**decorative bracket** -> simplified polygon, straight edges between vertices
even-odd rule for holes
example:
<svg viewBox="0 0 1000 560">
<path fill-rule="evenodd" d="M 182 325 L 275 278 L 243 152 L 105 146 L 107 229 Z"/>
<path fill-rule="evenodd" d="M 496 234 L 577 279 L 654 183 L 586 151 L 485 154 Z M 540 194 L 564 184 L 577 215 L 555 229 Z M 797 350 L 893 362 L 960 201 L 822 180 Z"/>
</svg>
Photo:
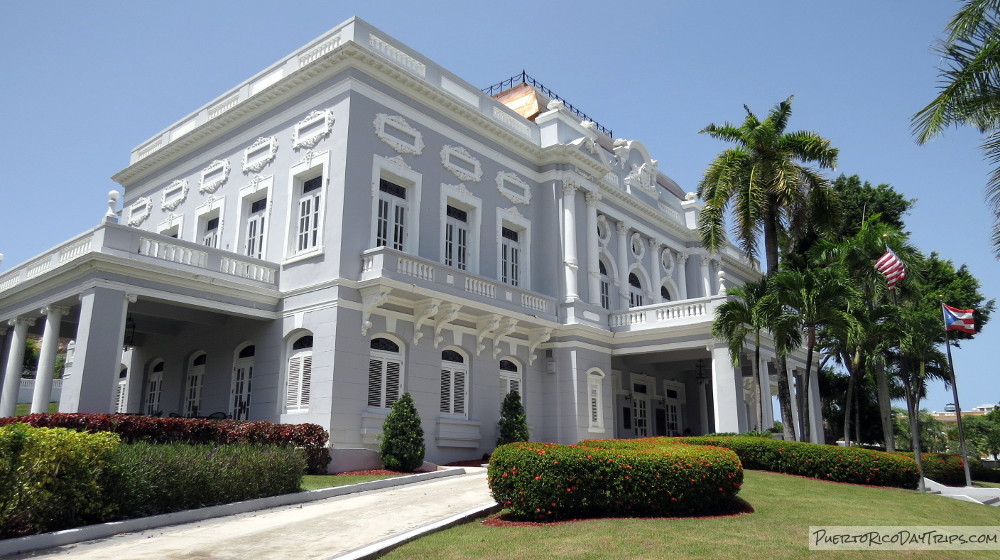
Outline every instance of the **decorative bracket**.
<svg viewBox="0 0 1000 560">
<path fill-rule="evenodd" d="M 476 324 L 477 330 L 477 354 L 482 352 L 485 347 L 485 339 L 499 328 L 502 317 L 498 314 L 495 314 L 479 319 Z"/>
<path fill-rule="evenodd" d="M 448 302 L 442 304 L 439 308 L 439 312 L 435 323 L 434 330 L 435 335 L 434 340 L 435 348 L 438 348 L 443 341 L 443 336 L 441 332 L 445 326 L 452 322 L 458 315 L 461 308 L 460 304 Z"/>
<path fill-rule="evenodd" d="M 506 317 L 502 319 L 497 331 L 493 334 L 493 358 L 496 359 L 500 352 L 499 343 L 502 338 L 511 334 L 516 329 L 517 323 L 516 319 L 510 317 Z"/>
<path fill-rule="evenodd" d="M 371 286 L 373 287 L 362 288 L 360 291 L 362 302 L 362 311 L 361 332 L 363 336 L 366 336 L 368 331 L 372 326 L 370 319 L 371 314 L 373 310 L 386 302 L 389 296 L 389 289 L 379 286 Z"/>
<path fill-rule="evenodd" d="M 542 327 L 528 332 L 528 346 L 529 364 L 533 363 L 536 358 L 535 352 L 539 346 L 550 338 L 553 331 L 552 327 Z"/>
<path fill-rule="evenodd" d="M 416 307 L 414 313 L 414 333 L 411 342 L 415 347 L 423 336 L 421 328 L 424 324 L 439 311 L 441 300 L 430 298 L 419 303 Z"/>
</svg>

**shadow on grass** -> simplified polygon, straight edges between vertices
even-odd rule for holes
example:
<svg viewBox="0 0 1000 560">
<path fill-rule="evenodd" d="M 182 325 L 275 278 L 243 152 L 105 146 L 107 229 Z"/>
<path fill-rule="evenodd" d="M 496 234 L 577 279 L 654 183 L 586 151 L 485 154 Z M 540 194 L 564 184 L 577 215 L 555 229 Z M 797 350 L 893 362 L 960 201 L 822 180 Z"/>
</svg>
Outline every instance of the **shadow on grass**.
<svg viewBox="0 0 1000 560">
<path fill-rule="evenodd" d="M 624 517 L 613 517 L 597 516 L 545 522 L 529 521 L 521 520 L 512 514 L 503 512 L 488 517 L 482 521 L 482 526 L 493 527 L 535 527 L 550 526 L 594 520 L 614 518 L 623 519 L 707 519 L 747 515 L 755 512 L 752 505 L 738 496 L 733 498 L 730 502 L 712 510 L 693 515 L 686 515 L 651 517 L 636 516 Z"/>
</svg>

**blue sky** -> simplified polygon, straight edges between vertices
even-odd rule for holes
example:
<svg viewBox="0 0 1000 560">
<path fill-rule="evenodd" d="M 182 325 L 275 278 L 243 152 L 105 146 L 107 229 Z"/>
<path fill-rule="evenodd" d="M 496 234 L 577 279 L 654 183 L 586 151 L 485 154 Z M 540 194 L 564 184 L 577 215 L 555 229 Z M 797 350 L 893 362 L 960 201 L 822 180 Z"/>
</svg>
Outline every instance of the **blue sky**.
<svg viewBox="0 0 1000 560">
<path fill-rule="evenodd" d="M 745 103 L 760 116 L 789 95 L 795 94 L 790 129 L 814 130 L 840 149 L 838 173 L 857 174 L 874 184 L 888 183 L 918 203 L 906 221 L 919 248 L 969 266 L 990 298 L 1000 293 L 1000 267 L 988 248 L 992 218 L 982 196 L 987 174 L 975 131 L 955 128 L 926 146 L 916 146 L 909 131 L 909 117 L 935 96 L 938 58 L 931 48 L 959 3 L 944 0 L 804 2 L 800 1 L 565 1 L 530 3 L 377 1 L 357 2 L 172 1 L 168 2 L 55 0 L 43 3 L 9 0 L 0 4 L 3 86 L 0 101 L 0 251 L 6 255 L 0 273 L 97 224 L 106 210 L 106 192 L 118 186 L 109 177 L 126 166 L 130 150 L 197 108 L 355 14 L 481 88 L 524 70 L 621 137 L 644 141 L 664 172 L 692 192 L 710 160 L 727 145 L 696 133 L 708 123 L 741 122 Z M 989 349 L 1000 347 L 999 318 L 974 340 L 954 352 L 963 408 L 1000 401 L 997 359 Z M 924 406 L 939 410 L 952 399 L 942 383 L 935 383 Z"/>
</svg>

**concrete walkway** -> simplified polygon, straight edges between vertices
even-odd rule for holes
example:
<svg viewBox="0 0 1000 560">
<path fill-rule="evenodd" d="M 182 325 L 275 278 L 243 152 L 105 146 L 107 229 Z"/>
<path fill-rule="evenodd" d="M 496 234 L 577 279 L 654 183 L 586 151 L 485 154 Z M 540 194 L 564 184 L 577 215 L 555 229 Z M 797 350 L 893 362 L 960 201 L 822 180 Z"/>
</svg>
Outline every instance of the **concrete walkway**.
<svg viewBox="0 0 1000 560">
<path fill-rule="evenodd" d="M 946 486 L 924 477 L 925 486 L 928 492 L 939 494 L 943 496 L 970 502 L 997 507 L 1000 507 L 1000 488 L 957 487 Z"/>
<path fill-rule="evenodd" d="M 485 469 L 468 467 L 465 474 L 305 503 L 131 533 L 13 556 L 3 559 L 68 557 L 92 560 L 232 559 L 291 560 L 340 558 L 367 558 L 419 536 L 478 515 L 495 504 L 488 490 Z"/>
</svg>

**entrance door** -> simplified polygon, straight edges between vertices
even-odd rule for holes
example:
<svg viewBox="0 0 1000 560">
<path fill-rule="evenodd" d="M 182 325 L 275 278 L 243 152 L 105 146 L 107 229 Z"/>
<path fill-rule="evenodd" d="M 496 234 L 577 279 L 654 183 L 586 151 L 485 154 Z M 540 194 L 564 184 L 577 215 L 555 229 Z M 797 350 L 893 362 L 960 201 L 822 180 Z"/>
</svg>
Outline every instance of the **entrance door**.
<svg viewBox="0 0 1000 560">
<path fill-rule="evenodd" d="M 633 394 L 634 396 L 633 409 L 635 436 L 640 438 L 649 437 L 650 433 L 650 420 L 648 386 L 646 383 L 635 382 L 633 385 Z"/>
<path fill-rule="evenodd" d="M 234 367 L 230 413 L 232 419 L 249 420 L 249 413 L 255 348 L 252 344 L 240 351 Z"/>
</svg>

